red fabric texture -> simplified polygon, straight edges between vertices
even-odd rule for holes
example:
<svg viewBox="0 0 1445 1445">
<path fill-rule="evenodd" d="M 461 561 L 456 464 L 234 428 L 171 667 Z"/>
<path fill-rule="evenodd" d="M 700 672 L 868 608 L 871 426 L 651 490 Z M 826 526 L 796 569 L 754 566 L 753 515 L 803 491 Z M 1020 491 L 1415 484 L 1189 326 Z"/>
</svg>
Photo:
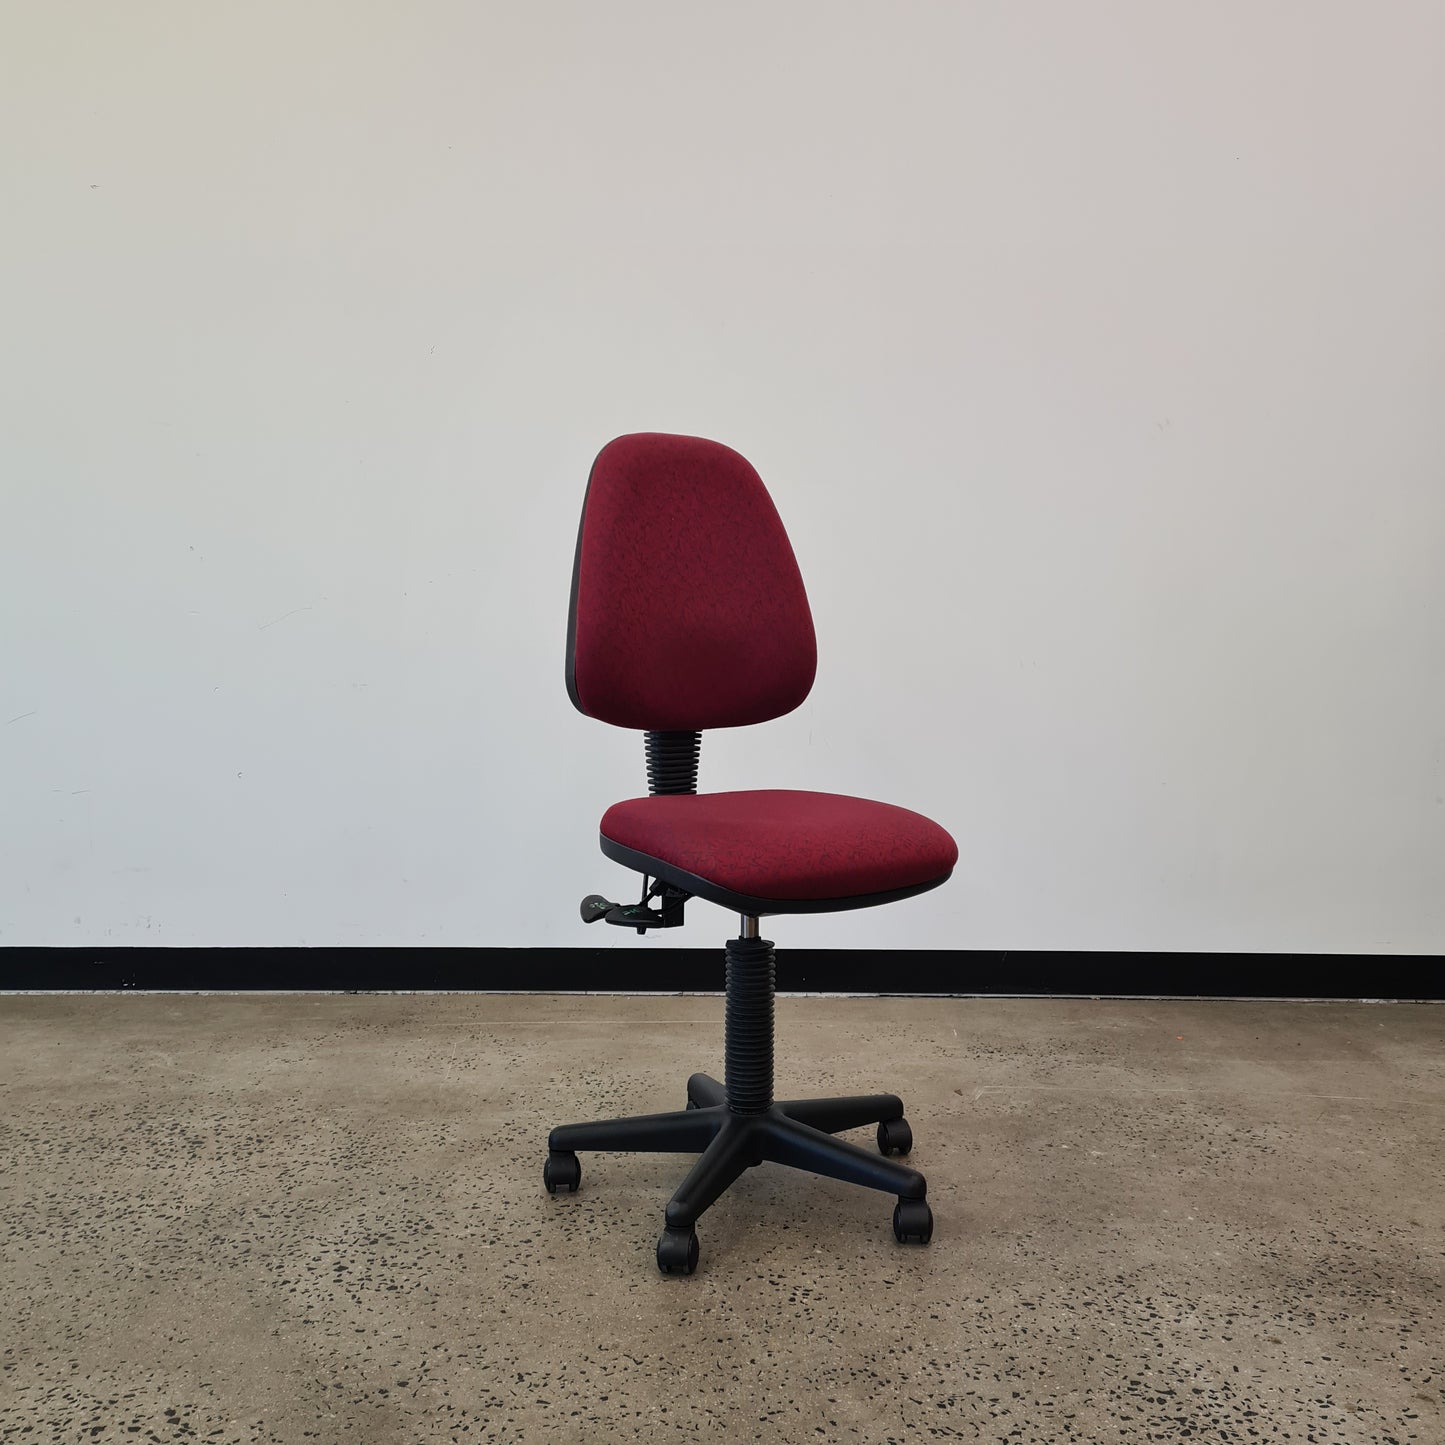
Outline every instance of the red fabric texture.
<svg viewBox="0 0 1445 1445">
<path fill-rule="evenodd" d="M 923 884 L 946 875 L 957 861 L 958 849 L 950 834 L 931 820 L 907 809 L 849 796 L 786 790 L 759 790 L 696 795 L 665 795 L 631 799 L 612 806 L 601 819 L 602 836 L 736 893 L 767 900 L 815 900 L 853 897 Z"/>
<path fill-rule="evenodd" d="M 616 725 L 643 730 L 699 730 L 757 723 L 791 711 L 805 699 L 813 682 L 817 655 L 811 613 L 794 555 L 776 510 L 757 473 L 741 455 L 718 443 L 689 436 L 648 433 L 619 437 L 602 449 L 591 472 L 579 540 L 571 665 L 574 701 L 585 714 Z"/>
</svg>

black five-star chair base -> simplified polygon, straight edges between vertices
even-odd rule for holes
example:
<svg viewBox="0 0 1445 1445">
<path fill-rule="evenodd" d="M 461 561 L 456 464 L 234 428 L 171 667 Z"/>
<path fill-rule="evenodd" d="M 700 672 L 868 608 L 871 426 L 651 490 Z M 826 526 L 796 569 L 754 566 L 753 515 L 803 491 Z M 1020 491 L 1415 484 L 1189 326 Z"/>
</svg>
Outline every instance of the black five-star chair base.
<svg viewBox="0 0 1445 1445">
<path fill-rule="evenodd" d="M 892 1225 L 898 1242 L 928 1243 L 933 1229 L 924 1176 L 913 1168 L 831 1136 L 839 1131 L 877 1123 L 878 1146 L 883 1155 L 908 1153 L 913 1141 L 900 1098 L 891 1094 L 772 1102 L 773 950 L 769 941 L 744 937 L 728 942 L 727 1086 L 705 1074 L 694 1074 L 687 1083 L 688 1106 L 681 1111 L 562 1126 L 551 1130 L 543 1180 L 549 1192 L 575 1191 L 580 1183 L 579 1149 L 696 1153 L 700 1156 L 666 1207 L 666 1226 L 657 1245 L 658 1267 L 665 1273 L 692 1274 L 698 1259 L 697 1220 L 747 1168 L 769 1161 L 897 1195 Z"/>
</svg>

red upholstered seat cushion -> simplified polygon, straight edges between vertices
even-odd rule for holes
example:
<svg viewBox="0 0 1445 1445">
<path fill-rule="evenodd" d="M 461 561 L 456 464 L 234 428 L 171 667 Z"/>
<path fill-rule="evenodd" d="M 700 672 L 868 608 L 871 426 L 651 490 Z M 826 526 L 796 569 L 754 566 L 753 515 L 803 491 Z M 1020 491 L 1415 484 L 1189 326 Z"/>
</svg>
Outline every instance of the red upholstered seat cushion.
<svg viewBox="0 0 1445 1445">
<path fill-rule="evenodd" d="M 661 795 L 628 800 L 610 807 L 601 821 L 601 834 L 607 839 L 735 893 L 763 899 L 790 900 L 837 899 L 907 888 L 942 878 L 953 868 L 959 854 L 952 836 L 929 819 L 904 808 L 848 796 L 789 790 L 759 790 L 696 795 Z"/>
</svg>

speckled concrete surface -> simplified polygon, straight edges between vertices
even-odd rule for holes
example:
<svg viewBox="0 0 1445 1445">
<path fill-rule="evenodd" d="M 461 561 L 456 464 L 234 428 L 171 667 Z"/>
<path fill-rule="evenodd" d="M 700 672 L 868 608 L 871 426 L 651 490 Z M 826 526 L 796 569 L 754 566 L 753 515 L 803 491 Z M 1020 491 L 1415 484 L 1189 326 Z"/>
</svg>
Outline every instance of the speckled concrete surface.
<svg viewBox="0 0 1445 1445">
<path fill-rule="evenodd" d="M 721 1000 L 706 998 L 140 996 L 0 997 L 0 1439 L 23 1441 L 860 1441 L 1135 1442 L 1154 1441 L 1439 1442 L 1445 1439 L 1445 1010 L 1428 1006 L 780 999 L 780 1095 L 894 1088 L 907 1102 L 938 1225 L 929 1249 L 894 1244 L 887 1197 L 765 1166 L 747 1174 L 702 1221 L 702 1267 L 691 1280 L 660 1277 L 652 1260 L 664 1201 L 687 1166 L 680 1156 L 585 1155 L 582 1192 L 551 1199 L 539 1184 L 546 1129 L 554 1122 L 681 1105 L 688 1071 L 720 1068 Z"/>
</svg>

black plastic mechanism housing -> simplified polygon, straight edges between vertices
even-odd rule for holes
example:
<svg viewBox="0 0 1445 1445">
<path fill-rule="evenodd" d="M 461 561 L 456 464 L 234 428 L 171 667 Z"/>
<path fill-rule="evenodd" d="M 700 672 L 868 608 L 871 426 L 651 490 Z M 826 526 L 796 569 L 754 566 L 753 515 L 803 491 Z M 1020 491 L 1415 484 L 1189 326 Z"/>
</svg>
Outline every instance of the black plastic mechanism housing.
<svg viewBox="0 0 1445 1445">
<path fill-rule="evenodd" d="M 665 928 L 683 926 L 683 906 L 690 895 L 660 881 L 652 883 L 644 875 L 643 896 L 637 904 L 628 905 L 609 900 L 600 895 L 590 895 L 582 900 L 579 910 L 584 923 L 603 921 L 616 926 L 633 927 L 642 935 L 649 928 Z M 656 910 L 647 905 L 655 897 L 661 905 Z"/>
</svg>

